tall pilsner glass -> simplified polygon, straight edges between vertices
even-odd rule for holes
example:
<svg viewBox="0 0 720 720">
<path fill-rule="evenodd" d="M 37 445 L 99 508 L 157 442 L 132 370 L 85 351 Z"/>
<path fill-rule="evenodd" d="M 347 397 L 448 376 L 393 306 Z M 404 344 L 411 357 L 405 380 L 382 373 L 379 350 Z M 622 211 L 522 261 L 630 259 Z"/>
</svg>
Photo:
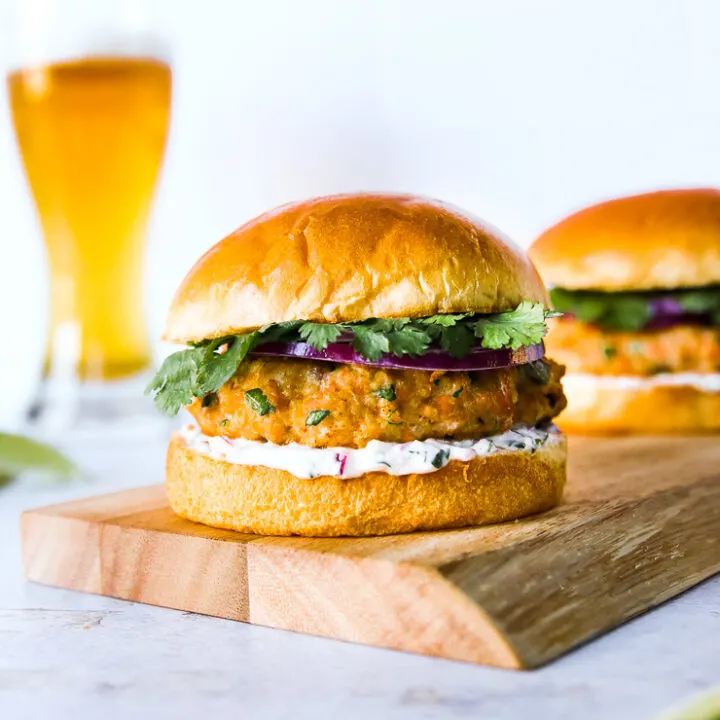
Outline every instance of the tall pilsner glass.
<svg viewBox="0 0 720 720">
<path fill-rule="evenodd" d="M 49 263 L 51 309 L 43 380 L 29 417 L 35 421 L 70 428 L 142 415 L 146 406 L 140 394 L 152 361 L 143 305 L 143 264 L 146 225 L 165 150 L 171 103 L 171 70 L 148 15 L 148 2 L 124 0 L 17 0 L 14 10 L 14 48 L 7 80 L 10 108 L 19 150 L 43 231 Z"/>
</svg>

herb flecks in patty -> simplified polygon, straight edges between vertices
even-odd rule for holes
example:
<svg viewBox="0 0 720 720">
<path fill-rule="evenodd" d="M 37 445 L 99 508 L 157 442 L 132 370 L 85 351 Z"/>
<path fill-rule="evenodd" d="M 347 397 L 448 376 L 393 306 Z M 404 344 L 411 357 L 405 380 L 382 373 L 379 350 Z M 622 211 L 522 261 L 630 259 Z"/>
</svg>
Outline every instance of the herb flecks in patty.
<svg viewBox="0 0 720 720">
<path fill-rule="evenodd" d="M 315 426 L 319 424 L 327 417 L 331 414 L 331 411 L 326 409 L 321 409 L 317 410 L 314 410 L 309 413 L 306 418 L 305 423 L 306 426 Z"/>
<path fill-rule="evenodd" d="M 382 399 L 389 401 L 396 401 L 396 393 L 394 385 L 390 384 L 387 384 L 373 391 L 373 394 Z"/>
<path fill-rule="evenodd" d="M 258 415 L 263 416 L 274 412 L 275 408 L 269 401 L 267 397 L 260 388 L 255 388 L 245 392 L 244 397 L 246 405 Z"/>
</svg>

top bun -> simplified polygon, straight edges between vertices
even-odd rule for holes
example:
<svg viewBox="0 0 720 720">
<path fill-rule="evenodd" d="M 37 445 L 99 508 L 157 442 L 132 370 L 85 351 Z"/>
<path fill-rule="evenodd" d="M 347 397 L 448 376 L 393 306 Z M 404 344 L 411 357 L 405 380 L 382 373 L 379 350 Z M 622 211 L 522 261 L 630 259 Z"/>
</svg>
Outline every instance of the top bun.
<svg viewBox="0 0 720 720">
<path fill-rule="evenodd" d="M 562 288 L 613 291 L 667 289 L 704 286 L 720 283 L 720 191 L 713 189 L 679 189 L 660 191 L 620 198 L 589 207 L 570 216 L 544 232 L 535 242 L 529 252 L 547 283 Z"/>
<path fill-rule="evenodd" d="M 407 195 L 353 194 L 318 198 L 277 208 L 245 224 L 205 253 L 187 275 L 172 301 L 164 338 L 183 343 L 241 333 L 283 321 L 308 320 L 327 323 L 352 322 L 374 317 L 420 317 L 443 313 L 475 312 L 488 313 L 513 309 L 523 300 L 548 303 L 542 280 L 525 254 L 495 228 L 461 211 L 432 200 Z"/>
</svg>

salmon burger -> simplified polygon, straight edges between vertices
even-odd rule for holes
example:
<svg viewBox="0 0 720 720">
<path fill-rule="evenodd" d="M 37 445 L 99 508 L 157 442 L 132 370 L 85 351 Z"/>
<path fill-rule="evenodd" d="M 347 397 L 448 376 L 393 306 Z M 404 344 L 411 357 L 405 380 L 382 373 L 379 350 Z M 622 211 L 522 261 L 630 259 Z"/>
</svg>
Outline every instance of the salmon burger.
<svg viewBox="0 0 720 720">
<path fill-rule="evenodd" d="M 535 243 L 529 252 L 551 289 L 550 294 L 553 304 L 564 316 L 552 321 L 547 349 L 569 369 L 566 381 L 568 407 L 560 419 L 561 427 L 574 432 L 603 433 L 687 433 L 720 431 L 720 191 L 709 188 L 660 191 L 621 198 L 586 208 L 547 230 Z"/>
<path fill-rule="evenodd" d="M 362 536 L 456 527 L 504 521 L 549 509 L 560 501 L 565 481 L 566 444 L 552 420 L 566 406 L 561 383 L 564 367 L 545 357 L 543 340 L 550 311 L 545 288 L 529 258 L 494 228 L 450 206 L 413 196 L 360 194 L 320 198 L 282 207 L 254 219 L 210 249 L 189 272 L 172 301 L 165 339 L 187 346 L 166 358 L 148 388 L 160 410 L 171 415 L 187 409 L 189 421 L 170 439 L 165 482 L 172 509 L 183 517 L 213 526 L 260 534 L 322 536 Z"/>
</svg>

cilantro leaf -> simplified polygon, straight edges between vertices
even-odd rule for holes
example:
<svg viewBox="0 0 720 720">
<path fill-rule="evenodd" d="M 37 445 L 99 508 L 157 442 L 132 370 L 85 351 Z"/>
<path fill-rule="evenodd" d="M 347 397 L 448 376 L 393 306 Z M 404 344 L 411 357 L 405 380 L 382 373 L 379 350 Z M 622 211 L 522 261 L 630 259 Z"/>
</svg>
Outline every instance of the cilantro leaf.
<svg viewBox="0 0 720 720">
<path fill-rule="evenodd" d="M 456 327 L 461 322 L 472 315 L 469 313 L 459 314 L 437 315 L 421 319 L 417 321 L 427 332 L 433 341 L 438 341 L 442 336 L 446 328 Z"/>
<path fill-rule="evenodd" d="M 475 341 L 473 330 L 465 324 L 455 324 L 455 325 L 443 327 L 440 336 L 440 346 L 454 358 L 463 358 L 470 352 Z"/>
<path fill-rule="evenodd" d="M 306 426 L 315 426 L 322 422 L 325 418 L 331 414 L 331 411 L 324 409 L 318 409 L 310 412 L 307 416 L 305 423 Z"/>
<path fill-rule="evenodd" d="M 287 321 L 275 324 L 267 325 L 259 330 L 262 342 L 268 342 L 289 341 L 293 339 L 299 327 L 303 325 L 303 321 Z"/>
<path fill-rule="evenodd" d="M 649 304 L 641 298 L 632 297 L 622 298 L 619 302 L 612 303 L 607 307 L 603 322 L 608 325 L 620 330 L 632 331 L 641 329 L 647 323 L 651 316 L 651 309 Z"/>
<path fill-rule="evenodd" d="M 263 416 L 274 412 L 275 408 L 269 401 L 267 397 L 260 388 L 255 388 L 245 392 L 244 397 L 246 405 L 258 415 Z"/>
<path fill-rule="evenodd" d="M 232 377 L 247 354 L 256 343 L 258 336 L 257 331 L 244 335 L 239 335 L 226 339 L 215 341 L 209 346 L 197 379 L 196 395 L 202 397 L 210 393 L 215 393 Z M 218 350 L 225 344 L 229 345 L 224 353 L 219 354 Z"/>
<path fill-rule="evenodd" d="M 406 325 L 401 329 L 389 332 L 387 336 L 389 343 L 389 348 L 391 353 L 397 356 L 408 355 L 412 357 L 418 356 L 426 351 L 431 342 L 431 338 L 423 329 L 410 325 Z"/>
<path fill-rule="evenodd" d="M 505 347 L 509 347 L 513 349 L 541 342 L 546 331 L 545 316 L 545 307 L 540 303 L 533 303 L 529 301 L 523 301 L 515 310 L 481 317 L 473 325 L 475 336 L 481 339 L 481 346 L 490 349 L 499 349 Z"/>
<path fill-rule="evenodd" d="M 424 325 L 435 325 L 443 327 L 450 327 L 454 326 L 459 322 L 464 319 L 471 316 L 471 313 L 463 313 L 457 314 L 436 315 L 420 319 L 419 322 Z"/>
<path fill-rule="evenodd" d="M 176 415 L 182 407 L 191 403 L 193 399 L 200 365 L 205 354 L 205 349 L 201 347 L 196 347 L 173 353 L 165 358 L 159 369 L 145 389 L 145 395 L 153 394 L 156 407 L 162 412 L 168 415 Z"/>
<path fill-rule="evenodd" d="M 166 357 L 161 366 L 145 389 L 145 395 L 152 394 L 157 408 L 162 412 L 171 416 L 176 415 L 182 407 L 191 404 L 195 397 L 202 398 L 218 391 L 236 371 L 240 364 L 257 340 L 258 333 L 250 333 L 246 335 L 231 336 L 197 344 L 185 350 L 176 352 Z M 228 346 L 227 351 L 221 354 L 216 352 L 224 345 Z"/>
<path fill-rule="evenodd" d="M 364 347 L 368 342 L 373 346 L 370 351 L 374 351 L 374 346 L 386 348 L 385 342 L 377 341 L 377 336 L 384 336 L 387 340 L 387 349 L 381 350 L 399 356 L 405 355 L 416 356 L 422 354 L 430 344 L 431 338 L 418 324 L 408 318 L 399 318 L 389 319 L 373 319 L 356 324 L 347 324 L 346 328 L 353 333 L 357 342 L 356 350 L 364 354 L 358 347 Z"/>
<path fill-rule="evenodd" d="M 376 318 L 361 322 L 362 326 L 370 327 L 375 331 L 384 333 L 388 333 L 400 331 L 413 322 L 408 318 Z"/>
<path fill-rule="evenodd" d="M 390 344 L 388 336 L 372 328 L 373 326 L 357 325 L 352 327 L 354 337 L 352 343 L 354 349 L 364 357 L 371 361 L 376 361 L 380 359 L 384 353 L 390 352 Z"/>
<path fill-rule="evenodd" d="M 299 334 L 301 338 L 318 350 L 323 350 L 327 348 L 328 344 L 335 342 L 343 332 L 342 325 L 324 324 L 309 322 L 305 322 L 299 326 Z"/>
</svg>

